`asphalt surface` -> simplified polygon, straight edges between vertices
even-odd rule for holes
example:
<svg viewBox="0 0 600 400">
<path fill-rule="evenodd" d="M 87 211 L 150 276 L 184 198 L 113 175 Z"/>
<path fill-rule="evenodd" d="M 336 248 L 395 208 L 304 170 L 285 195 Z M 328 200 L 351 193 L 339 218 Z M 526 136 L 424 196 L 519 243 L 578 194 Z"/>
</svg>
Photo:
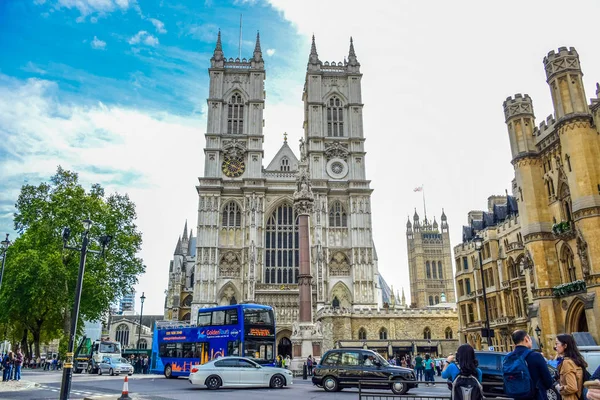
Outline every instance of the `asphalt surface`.
<svg viewBox="0 0 600 400">
<path fill-rule="evenodd" d="M 220 389 L 216 391 L 209 391 L 205 387 L 193 386 L 185 378 L 173 379 L 167 379 L 160 375 L 149 375 L 139 376 L 134 375 L 129 378 L 129 394 L 135 399 L 160 400 L 191 400 L 206 399 L 215 397 L 230 400 L 263 400 L 267 398 L 291 400 L 300 400 L 323 399 L 331 400 L 346 399 L 357 399 L 358 389 L 348 389 L 335 393 L 327 393 L 322 389 L 313 386 L 310 380 L 304 381 L 300 378 L 295 378 L 293 386 L 280 389 L 260 388 L 238 389 Z M 5 391 L 0 384 L 0 399 L 39 400 L 53 400 L 58 399 L 60 391 L 61 371 L 33 371 L 25 370 L 22 377 L 24 390 L 14 391 Z M 82 374 L 75 374 L 72 382 L 71 399 L 80 400 L 88 398 L 99 399 L 116 399 L 120 398 L 124 376 L 102 376 Z M 435 387 L 422 387 L 411 390 L 409 394 L 431 397 L 440 396 L 448 396 L 449 392 L 444 382 L 439 382 Z M 389 390 L 386 394 L 393 394 Z"/>
</svg>

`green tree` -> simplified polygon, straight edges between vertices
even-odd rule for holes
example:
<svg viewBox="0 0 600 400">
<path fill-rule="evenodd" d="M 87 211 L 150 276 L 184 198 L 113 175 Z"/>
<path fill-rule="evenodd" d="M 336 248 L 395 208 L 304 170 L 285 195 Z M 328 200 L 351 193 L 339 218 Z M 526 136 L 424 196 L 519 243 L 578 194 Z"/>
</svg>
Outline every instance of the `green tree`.
<svg viewBox="0 0 600 400">
<path fill-rule="evenodd" d="M 42 339 L 47 341 L 61 336 L 68 337 L 79 265 L 80 252 L 63 249 L 62 232 L 65 227 L 71 228 L 71 238 L 80 244 L 83 231 L 82 220 L 89 218 L 95 223 L 90 231 L 90 250 L 100 250 L 96 239 L 103 235 L 112 235 L 112 240 L 103 258 L 88 254 L 83 283 L 79 319 L 81 327 L 83 320 L 96 321 L 100 319 L 113 301 L 132 289 L 137 282 L 137 278 L 145 269 L 141 259 L 137 257 L 142 241 L 141 235 L 135 224 L 136 215 L 134 203 L 125 195 L 116 193 L 106 196 L 102 187 L 95 183 L 88 192 L 80 185 L 77 174 L 59 167 L 49 183 L 42 183 L 38 186 L 24 185 L 18 198 L 14 220 L 15 228 L 20 234 L 8 251 L 3 284 L 0 296 L 1 322 L 13 323 L 26 329 L 32 334 L 36 355 L 40 355 L 40 343 Z"/>
</svg>

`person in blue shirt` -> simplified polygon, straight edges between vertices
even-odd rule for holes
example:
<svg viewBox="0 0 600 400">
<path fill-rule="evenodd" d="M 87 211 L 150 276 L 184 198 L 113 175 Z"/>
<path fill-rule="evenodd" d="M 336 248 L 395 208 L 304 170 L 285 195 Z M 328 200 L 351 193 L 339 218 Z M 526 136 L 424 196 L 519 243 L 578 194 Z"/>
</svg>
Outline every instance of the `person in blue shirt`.
<svg viewBox="0 0 600 400">
<path fill-rule="evenodd" d="M 547 390 L 551 388 L 553 384 L 553 379 L 547 366 L 547 362 L 541 354 L 535 351 L 531 351 L 525 358 L 534 389 L 533 396 L 528 399 L 520 399 L 523 400 L 548 400 L 547 394 Z M 533 345 L 533 341 L 526 331 L 522 330 L 516 330 L 511 334 L 512 340 L 515 345 L 513 352 L 517 354 L 521 354 L 526 351 L 532 349 Z"/>
<path fill-rule="evenodd" d="M 452 383 L 459 374 L 475 376 L 480 383 L 482 380 L 482 372 L 478 367 L 478 362 L 475 356 L 474 349 L 468 344 L 463 344 L 457 349 L 456 357 L 452 355 L 449 356 L 441 376 L 445 379 Z"/>
</svg>

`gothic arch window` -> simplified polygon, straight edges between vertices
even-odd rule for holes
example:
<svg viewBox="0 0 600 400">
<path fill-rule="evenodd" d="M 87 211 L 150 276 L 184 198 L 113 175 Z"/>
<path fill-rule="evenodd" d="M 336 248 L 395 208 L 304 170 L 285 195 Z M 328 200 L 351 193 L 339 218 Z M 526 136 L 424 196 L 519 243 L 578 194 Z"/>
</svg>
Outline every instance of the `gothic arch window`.
<svg viewBox="0 0 600 400">
<path fill-rule="evenodd" d="M 453 337 L 453 332 L 451 328 L 449 327 L 448 326 L 445 330 L 445 338 L 448 339 L 452 339 Z"/>
<path fill-rule="evenodd" d="M 299 245 L 298 220 L 291 205 L 285 204 L 278 207 L 267 220 L 265 236 L 265 283 L 270 284 L 296 284 L 298 280 L 299 266 Z"/>
<path fill-rule="evenodd" d="M 288 158 L 287 157 L 283 157 L 280 161 L 280 171 L 289 172 L 290 170 L 290 162 Z"/>
<path fill-rule="evenodd" d="M 130 331 L 128 325 L 124 324 L 121 324 L 117 326 L 116 331 L 115 338 L 117 342 L 120 342 L 123 347 L 128 346 L 129 344 L 129 335 Z"/>
<path fill-rule="evenodd" d="M 230 200 L 223 209 L 222 218 L 222 226 L 226 228 L 229 227 L 241 227 L 241 212 L 240 208 L 236 202 Z"/>
<path fill-rule="evenodd" d="M 438 261 L 438 277 L 439 279 L 443 279 L 443 273 L 442 262 L 440 261 Z"/>
<path fill-rule="evenodd" d="M 193 296 L 191 295 L 187 295 L 182 302 L 182 307 L 191 307 L 192 299 L 193 301 Z"/>
<path fill-rule="evenodd" d="M 190 274 L 190 286 L 188 286 L 192 288 L 194 287 L 195 279 L 195 274 L 193 270 Z"/>
<path fill-rule="evenodd" d="M 330 207 L 329 212 L 329 226 L 337 228 L 340 227 L 347 227 L 347 215 L 345 210 L 340 201 L 334 201 Z"/>
<path fill-rule="evenodd" d="M 231 97 L 229 101 L 228 107 L 227 124 L 227 134 L 243 134 L 243 125 L 244 107 L 242 98 L 239 93 L 234 93 Z"/>
<path fill-rule="evenodd" d="M 388 333 L 386 329 L 382 327 L 379 331 L 379 339 L 382 340 L 387 340 L 388 338 Z"/>
<path fill-rule="evenodd" d="M 182 317 L 182 321 L 187 321 L 189 322 L 191 318 L 191 314 L 189 312 L 187 313 Z"/>
<path fill-rule="evenodd" d="M 140 341 L 138 343 L 138 348 L 141 349 L 147 349 L 148 345 L 146 339 L 140 339 Z"/>
<path fill-rule="evenodd" d="M 577 280 L 574 262 L 574 256 L 572 251 L 569 246 L 565 244 L 562 249 L 561 256 L 561 261 L 563 273 L 563 280 L 566 282 L 572 282 Z"/>
<path fill-rule="evenodd" d="M 332 137 L 344 137 L 343 118 L 343 106 L 341 100 L 336 96 L 332 96 L 327 104 L 327 136 Z"/>
<path fill-rule="evenodd" d="M 237 304 L 237 300 L 235 296 L 233 295 L 230 300 L 229 303 L 231 305 L 235 305 Z"/>
<path fill-rule="evenodd" d="M 423 338 L 427 340 L 430 340 L 431 338 L 431 331 L 429 327 L 425 327 L 423 331 Z"/>
<path fill-rule="evenodd" d="M 436 263 L 434 260 L 431 264 L 431 267 L 433 279 L 437 279 L 437 272 Z"/>
<path fill-rule="evenodd" d="M 429 296 L 429 303 L 430 307 L 432 305 L 434 305 L 434 301 L 433 296 Z"/>
<path fill-rule="evenodd" d="M 361 340 L 366 340 L 367 338 L 367 333 L 365 329 L 364 328 L 360 328 L 358 332 L 358 339 Z"/>
<path fill-rule="evenodd" d="M 435 304 L 439 304 L 439 296 L 435 296 Z"/>
<path fill-rule="evenodd" d="M 431 270 L 430 263 L 428 260 L 426 263 L 426 277 L 427 279 L 431 279 Z"/>
</svg>

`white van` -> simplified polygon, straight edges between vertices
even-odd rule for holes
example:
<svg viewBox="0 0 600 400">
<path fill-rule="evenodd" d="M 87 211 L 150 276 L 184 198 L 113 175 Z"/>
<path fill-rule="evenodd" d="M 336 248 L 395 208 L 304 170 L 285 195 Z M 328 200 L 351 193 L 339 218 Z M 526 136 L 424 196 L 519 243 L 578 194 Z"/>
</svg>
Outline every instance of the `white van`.
<svg viewBox="0 0 600 400">
<path fill-rule="evenodd" d="M 588 368 L 587 369 L 590 374 L 593 374 L 600 365 L 600 346 L 578 346 L 579 350 L 588 364 Z"/>
</svg>

